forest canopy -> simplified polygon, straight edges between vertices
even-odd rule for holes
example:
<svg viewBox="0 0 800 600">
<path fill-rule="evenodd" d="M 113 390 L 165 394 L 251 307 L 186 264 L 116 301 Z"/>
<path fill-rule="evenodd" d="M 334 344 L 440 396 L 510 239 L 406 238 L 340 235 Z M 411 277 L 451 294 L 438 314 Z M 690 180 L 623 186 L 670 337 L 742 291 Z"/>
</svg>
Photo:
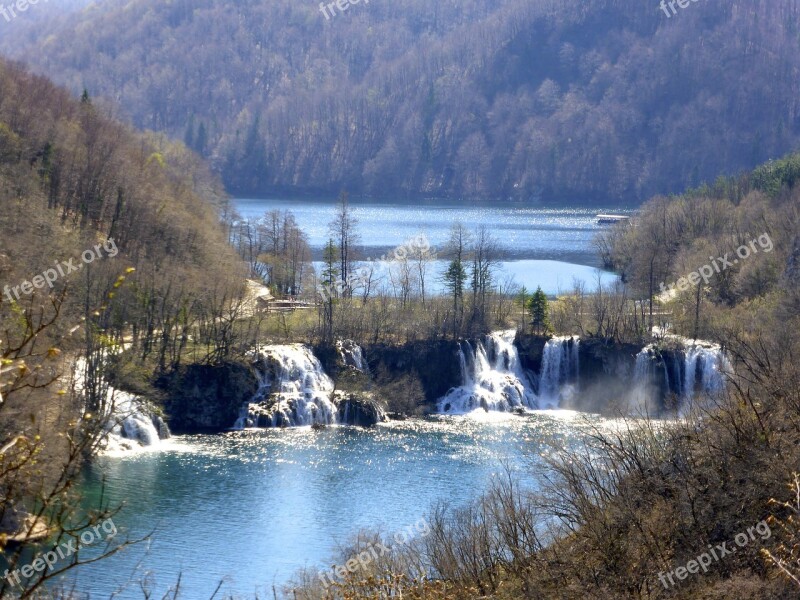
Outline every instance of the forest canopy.
<svg viewBox="0 0 800 600">
<path fill-rule="evenodd" d="M 4 30 L 0 49 L 29 63 L 79 94 L 84 89 L 118 103 L 137 127 L 166 132 L 210 159 L 232 193 L 261 195 L 291 191 L 335 195 L 343 188 L 363 195 L 483 197 L 546 201 L 641 201 L 657 193 L 675 193 L 726 173 L 735 174 L 795 149 L 800 131 L 798 81 L 800 42 L 796 28 L 800 7 L 792 0 L 759 0 L 693 3 L 669 18 L 656 4 L 628 0 L 516 0 L 445 2 L 410 0 L 363 3 L 329 19 L 319 12 L 318 3 L 281 0 L 226 3 L 210 0 L 108 2 L 66 15 L 49 6 L 39 6 L 37 28 L 18 26 Z"/>
</svg>

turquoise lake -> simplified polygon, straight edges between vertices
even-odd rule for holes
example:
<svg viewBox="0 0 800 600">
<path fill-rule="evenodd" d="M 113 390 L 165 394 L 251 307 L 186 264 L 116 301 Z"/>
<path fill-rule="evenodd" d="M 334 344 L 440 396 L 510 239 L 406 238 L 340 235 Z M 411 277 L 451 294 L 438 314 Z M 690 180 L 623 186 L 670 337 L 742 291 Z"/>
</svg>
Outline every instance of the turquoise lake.
<svg viewBox="0 0 800 600">
<path fill-rule="evenodd" d="M 104 456 L 86 472 L 87 503 L 99 496 L 100 482 L 105 477 L 105 497 L 111 506 L 123 505 L 114 521 L 123 536 L 137 538 L 152 532 L 150 540 L 96 564 L 82 567 L 71 582 L 93 598 L 142 598 L 137 581 L 146 580 L 162 594 L 181 577 L 182 598 L 208 598 L 221 580 L 225 592 L 246 598 L 271 596 L 272 585 L 281 586 L 302 566 L 330 566 L 338 547 L 362 528 L 393 533 L 420 521 L 436 503 L 446 501 L 458 508 L 480 495 L 507 462 L 532 488 L 536 486 L 533 468 L 545 455 L 578 442 L 590 426 L 613 427 L 614 421 L 567 411 L 542 411 L 524 416 L 490 413 L 483 416 L 441 417 L 386 423 L 369 430 L 341 426 L 318 431 L 307 428 L 234 432 L 218 435 L 177 437 L 152 450 L 121 456 Z"/>
<path fill-rule="evenodd" d="M 538 486 L 533 473 L 546 454 L 578 442 L 590 425 L 613 426 L 615 422 L 571 412 L 539 411 L 522 416 L 492 413 L 481 416 L 443 416 L 383 424 L 368 430 L 346 427 L 246 431 L 206 436 L 178 436 L 157 447 L 132 454 L 104 456 L 86 471 L 87 504 L 99 497 L 102 482 L 109 505 L 122 507 L 114 521 L 124 535 L 136 538 L 152 533 L 147 543 L 134 546 L 102 563 L 84 566 L 69 577 L 78 592 L 97 598 L 141 599 L 141 580 L 160 597 L 180 579 L 183 598 L 209 598 L 221 581 L 223 592 L 244 598 L 270 597 L 301 568 L 330 566 L 338 548 L 361 529 L 380 530 L 390 534 L 420 521 L 439 501 L 462 507 L 485 490 L 506 463 L 531 487 Z M 422 233 L 434 247 L 443 245 L 455 220 L 471 228 L 486 224 L 507 249 L 502 272 L 530 288 L 540 285 L 551 295 L 570 286 L 574 277 L 594 287 L 599 275 L 602 281 L 613 281 L 613 274 L 601 273 L 592 241 L 601 229 L 594 216 L 599 212 L 626 212 L 615 207 L 561 209 L 515 206 L 461 206 L 443 203 L 421 203 L 411 206 L 382 202 L 354 202 L 363 256 L 378 256 Z M 272 200 L 236 200 L 236 206 L 242 217 L 257 217 L 272 209 L 292 210 L 317 254 L 328 237 L 327 224 L 334 216 L 332 202 Z"/>
</svg>

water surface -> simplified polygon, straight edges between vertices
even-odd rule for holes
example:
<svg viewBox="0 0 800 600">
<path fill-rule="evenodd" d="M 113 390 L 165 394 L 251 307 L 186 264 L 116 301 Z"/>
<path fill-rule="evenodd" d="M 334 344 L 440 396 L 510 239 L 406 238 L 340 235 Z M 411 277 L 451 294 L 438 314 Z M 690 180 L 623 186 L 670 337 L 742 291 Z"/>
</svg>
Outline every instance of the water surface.
<svg viewBox="0 0 800 600">
<path fill-rule="evenodd" d="M 438 417 L 385 424 L 371 429 L 335 427 L 319 431 L 308 428 L 235 432 L 221 435 L 176 437 L 161 450 L 132 455 L 103 457 L 88 471 L 87 492 L 96 498 L 101 478 L 105 476 L 107 499 L 125 506 L 114 522 L 134 538 L 155 530 L 148 547 L 133 547 L 101 563 L 80 568 L 76 589 L 102 599 L 119 590 L 121 598 L 142 598 L 135 586 L 124 587 L 126 582 L 149 574 L 153 587 L 163 592 L 182 575 L 183 598 L 207 598 L 222 579 L 226 591 L 247 597 L 271 595 L 271 585 L 283 583 L 304 566 L 329 566 L 337 547 L 362 527 L 393 533 L 417 522 L 440 500 L 461 506 L 484 491 L 506 461 L 532 486 L 536 485 L 529 467 L 552 449 L 575 443 L 591 423 L 614 424 L 596 417 L 564 412 L 538 412 L 524 417 L 487 413 L 480 417 Z"/>
<path fill-rule="evenodd" d="M 593 241 L 604 228 L 596 220 L 597 213 L 632 214 L 631 209 L 616 207 L 595 207 L 547 208 L 508 204 L 463 206 L 454 203 L 436 202 L 410 204 L 359 201 L 352 204 L 360 240 L 358 246 L 360 257 L 376 259 L 423 233 L 434 248 L 440 251 L 446 244 L 451 226 L 459 221 L 472 231 L 485 224 L 501 244 L 505 254 L 497 278 L 500 283 L 513 276 L 515 282 L 532 290 L 539 286 L 551 296 L 569 290 L 575 281 L 583 282 L 591 289 L 595 289 L 598 279 L 605 284 L 614 280 L 616 275 L 600 270 L 601 265 Z M 328 227 L 335 214 L 335 203 L 331 201 L 265 199 L 237 199 L 234 204 L 244 218 L 258 218 L 272 210 L 290 210 L 308 236 L 316 261 L 321 260 L 323 248 L 331 236 Z M 442 284 L 435 275 L 428 284 L 428 289 L 435 292 L 441 291 Z M 434 274 L 441 273 L 445 268 L 440 265 L 433 268 Z"/>
<path fill-rule="evenodd" d="M 352 204 L 354 214 L 357 219 L 361 245 L 368 255 L 375 257 L 420 233 L 425 234 L 433 246 L 442 247 L 447 240 L 450 228 L 456 222 L 461 222 L 471 231 L 484 224 L 499 240 L 508 252 L 510 259 L 560 260 L 595 267 L 600 266 L 591 240 L 604 228 L 595 221 L 597 213 L 631 214 L 632 210 L 618 207 L 592 208 L 540 208 L 505 204 L 490 206 L 463 206 L 449 203 L 399 204 L 384 202 L 358 202 Z M 329 239 L 328 223 L 334 218 L 335 204 L 329 201 L 262 199 L 236 199 L 235 205 L 243 217 L 260 217 L 270 210 L 291 210 L 300 226 L 308 235 L 312 248 L 321 249 Z"/>
</svg>

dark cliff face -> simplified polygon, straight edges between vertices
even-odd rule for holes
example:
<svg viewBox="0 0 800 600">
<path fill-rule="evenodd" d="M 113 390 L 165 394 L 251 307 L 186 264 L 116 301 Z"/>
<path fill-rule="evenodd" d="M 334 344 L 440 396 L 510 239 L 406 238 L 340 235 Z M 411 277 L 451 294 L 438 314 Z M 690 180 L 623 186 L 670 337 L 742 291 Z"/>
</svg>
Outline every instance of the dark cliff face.
<svg viewBox="0 0 800 600">
<path fill-rule="evenodd" d="M 370 367 L 376 373 L 384 373 L 388 379 L 410 376 L 417 378 L 421 386 L 425 402 L 432 405 L 451 388 L 461 385 L 461 375 L 458 356 L 458 344 L 452 341 L 428 341 L 410 343 L 400 346 L 376 345 L 365 348 Z"/>
<path fill-rule="evenodd" d="M 377 401 L 369 395 L 356 393 L 346 393 L 334 399 L 338 409 L 338 417 L 339 423 L 362 427 L 370 427 L 386 420 L 386 416 L 383 410 Z"/>
<path fill-rule="evenodd" d="M 365 346 L 364 351 L 370 375 L 345 365 L 336 347 L 315 347 L 314 352 L 328 375 L 336 381 L 339 421 L 365 426 L 379 422 L 385 409 L 397 416 L 415 416 L 434 410 L 436 402 L 452 388 L 462 385 L 457 342 L 445 340 L 415 342 L 397 346 L 382 344 Z M 156 385 L 164 394 L 164 409 L 170 429 L 178 433 L 222 431 L 233 426 L 243 405 L 252 399 L 258 390 L 258 379 L 253 366 L 246 363 L 230 362 L 218 366 L 196 365 L 185 366 L 157 381 Z M 624 408 L 631 386 L 636 356 L 641 346 L 609 344 L 602 340 L 585 339 L 580 341 L 579 393 L 572 396 L 562 408 L 586 412 L 613 413 Z M 547 337 L 519 334 L 515 341 L 523 369 L 537 376 L 540 372 Z M 660 358 L 670 369 L 677 369 L 682 362 L 677 352 L 664 348 Z M 660 389 L 662 399 L 676 390 Z"/>
<path fill-rule="evenodd" d="M 385 344 L 365 345 L 363 349 L 371 373 L 370 377 L 344 365 L 335 347 L 329 346 L 316 346 L 314 352 L 326 371 L 334 380 L 338 389 L 350 391 L 374 391 L 380 396 L 384 390 L 391 395 L 403 394 L 418 397 L 419 402 L 432 405 L 452 387 L 461 385 L 461 376 L 458 355 L 458 346 L 456 342 L 443 340 L 413 342 L 397 346 Z M 414 407 L 392 407 L 392 398 L 381 398 L 389 403 L 389 410 L 411 414 Z"/>
<path fill-rule="evenodd" d="M 242 405 L 254 396 L 258 388 L 258 380 L 252 367 L 244 363 L 230 362 L 215 366 L 203 365 L 188 365 L 160 378 L 155 385 L 165 393 L 164 409 L 170 429 L 175 433 L 216 432 L 232 427 L 238 417 Z"/>
<path fill-rule="evenodd" d="M 613 414 L 618 410 L 625 412 L 631 387 L 636 355 L 641 351 L 641 346 L 630 344 L 608 344 L 605 340 L 595 339 L 581 339 L 579 348 L 580 366 L 580 393 L 573 398 L 571 405 L 561 407 L 580 411 Z"/>
<path fill-rule="evenodd" d="M 546 336 L 533 335 L 518 333 L 515 340 L 515 345 L 518 351 L 521 365 L 524 369 L 538 375 L 541 371 L 541 367 L 544 348 L 549 338 Z"/>
</svg>

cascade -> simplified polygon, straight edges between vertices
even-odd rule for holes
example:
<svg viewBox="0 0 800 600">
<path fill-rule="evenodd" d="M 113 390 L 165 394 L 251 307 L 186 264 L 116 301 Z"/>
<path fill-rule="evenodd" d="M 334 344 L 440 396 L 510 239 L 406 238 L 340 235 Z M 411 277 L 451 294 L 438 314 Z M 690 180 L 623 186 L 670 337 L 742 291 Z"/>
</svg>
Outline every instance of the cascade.
<svg viewBox="0 0 800 600">
<path fill-rule="evenodd" d="M 684 372 L 683 397 L 687 400 L 692 400 L 697 393 L 706 394 L 715 394 L 725 389 L 725 375 L 732 373 L 732 366 L 721 348 L 717 345 L 692 340 L 690 347 L 686 350 L 684 362 L 685 368 Z"/>
<path fill-rule="evenodd" d="M 551 407 L 558 408 L 564 399 L 568 399 L 576 393 L 578 380 L 580 372 L 579 349 L 580 338 L 574 337 L 554 337 L 546 343 L 543 353 L 539 390 L 540 404 L 541 408 Z"/>
<path fill-rule="evenodd" d="M 308 347 L 300 344 L 263 347 L 257 351 L 260 382 L 260 388 L 256 395 L 242 410 L 234 428 L 241 429 L 248 427 L 277 427 L 333 424 L 337 422 L 337 408 L 332 399 L 334 384 L 324 371 L 319 361 Z"/>
<path fill-rule="evenodd" d="M 369 374 L 369 367 L 364 355 L 363 349 L 357 344 L 351 340 L 340 340 L 336 342 L 336 347 L 341 357 L 343 364 L 348 367 L 351 367 L 365 374 Z"/>
<path fill-rule="evenodd" d="M 113 410 L 109 425 L 109 437 L 107 449 L 112 450 L 130 449 L 130 441 L 136 442 L 140 445 L 146 447 L 157 446 L 161 440 L 170 437 L 169 430 L 165 422 L 158 416 L 152 413 L 145 408 L 140 398 L 130 393 L 117 391 L 109 387 L 109 398 L 113 398 Z"/>
<path fill-rule="evenodd" d="M 707 342 L 683 338 L 676 336 L 670 336 L 671 340 L 676 341 L 679 349 L 659 351 L 655 345 L 646 346 L 637 356 L 634 369 L 632 398 L 639 407 L 665 394 L 674 394 L 682 405 L 690 401 L 698 394 L 715 394 L 725 389 L 725 376 L 732 372 L 732 366 L 720 346 Z M 663 386 L 659 381 L 663 376 Z"/>
<path fill-rule="evenodd" d="M 507 412 L 515 409 L 533 409 L 537 407 L 537 401 L 531 381 L 520 365 L 519 355 L 514 343 L 516 330 L 510 330 L 492 333 L 476 343 L 474 347 L 468 342 L 460 342 L 459 347 L 459 361 L 461 372 L 461 386 L 450 390 L 438 403 L 439 413 L 460 414 L 468 413 L 478 409 Z"/>
<path fill-rule="evenodd" d="M 118 390 L 107 384 L 105 395 L 106 417 L 104 446 L 106 451 L 121 451 L 158 446 L 161 440 L 170 438 L 169 428 L 160 416 L 147 408 L 147 403 L 140 397 L 130 393 Z M 75 390 L 81 393 L 85 388 L 86 361 L 84 357 L 76 361 L 73 370 Z"/>
</svg>

